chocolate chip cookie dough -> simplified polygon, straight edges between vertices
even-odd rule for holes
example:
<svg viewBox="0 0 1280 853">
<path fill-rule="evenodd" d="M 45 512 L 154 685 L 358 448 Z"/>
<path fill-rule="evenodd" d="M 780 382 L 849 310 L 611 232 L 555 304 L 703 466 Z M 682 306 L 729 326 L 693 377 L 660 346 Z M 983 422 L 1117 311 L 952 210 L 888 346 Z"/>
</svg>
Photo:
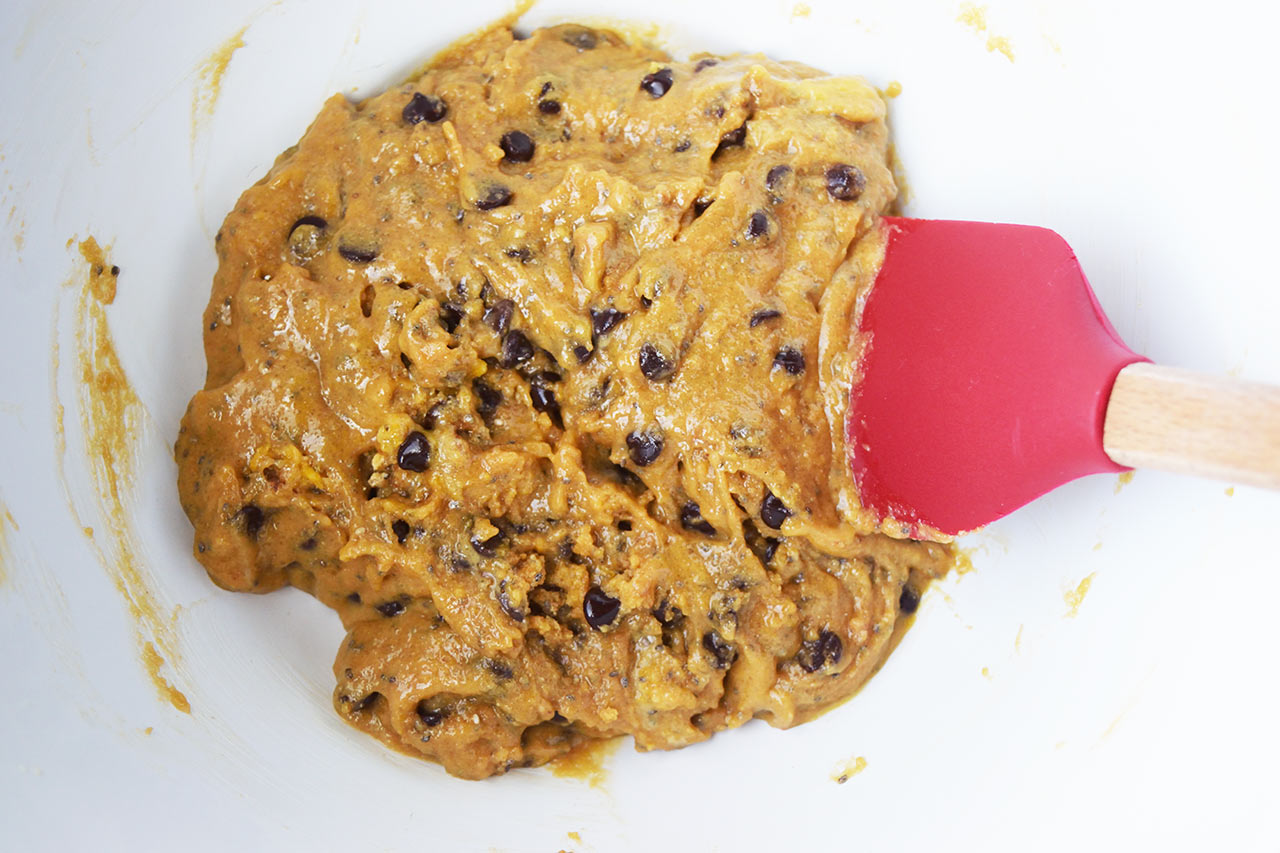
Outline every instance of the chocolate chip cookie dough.
<svg viewBox="0 0 1280 853">
<path fill-rule="evenodd" d="M 877 217 L 894 201 L 883 101 L 869 84 L 755 56 L 675 60 L 601 30 L 562 25 L 521 38 L 500 26 L 448 51 L 412 82 L 357 104 L 334 96 L 304 135 L 236 205 L 217 236 L 218 269 L 204 320 L 208 383 L 191 401 L 177 443 L 182 503 L 195 528 L 195 553 L 218 585 L 261 593 L 292 583 L 337 610 L 348 632 L 336 659 L 335 709 L 353 725 L 467 779 L 541 763 L 587 739 L 632 734 L 639 750 L 678 748 L 758 717 L 783 728 L 809 719 L 851 695 L 881 662 L 924 586 L 951 565 L 951 548 L 879 534 L 861 511 L 847 470 L 842 425 L 856 359 L 856 311 L 882 256 Z"/>
</svg>

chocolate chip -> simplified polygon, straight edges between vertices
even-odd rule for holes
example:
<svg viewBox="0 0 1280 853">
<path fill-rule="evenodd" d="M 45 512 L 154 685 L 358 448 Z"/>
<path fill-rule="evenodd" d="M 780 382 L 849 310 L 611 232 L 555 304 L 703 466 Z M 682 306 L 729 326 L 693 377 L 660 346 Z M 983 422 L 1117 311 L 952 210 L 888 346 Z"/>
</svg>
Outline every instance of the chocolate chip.
<svg viewBox="0 0 1280 853">
<path fill-rule="evenodd" d="M 685 617 L 679 607 L 670 604 L 668 600 L 664 598 L 657 608 L 652 611 L 652 614 L 664 628 L 675 628 L 680 626 L 683 622 Z"/>
<path fill-rule="evenodd" d="M 481 197 L 476 200 L 475 205 L 479 210 L 486 211 L 508 205 L 512 200 L 512 192 L 506 187 L 499 184 L 494 184 L 489 186 Z"/>
<path fill-rule="evenodd" d="M 599 587 L 594 585 L 585 593 L 583 601 L 583 611 L 587 622 L 592 628 L 597 630 L 614 622 L 620 614 L 621 601 L 610 596 Z"/>
<path fill-rule="evenodd" d="M 783 164 L 772 167 L 766 175 L 765 184 L 766 188 L 770 190 L 775 190 L 792 171 L 791 167 Z"/>
<path fill-rule="evenodd" d="M 707 197 L 700 197 L 695 199 L 692 208 L 695 219 L 701 216 L 711 205 L 715 199 Z"/>
<path fill-rule="evenodd" d="M 444 118 L 447 113 L 447 105 L 445 101 L 437 97 L 416 92 L 402 111 L 402 119 L 411 125 L 415 125 L 424 121 L 431 123 L 438 122 Z"/>
<path fill-rule="evenodd" d="M 517 259 L 523 264 L 529 263 L 534 257 L 532 250 L 527 247 L 522 246 L 520 247 L 510 247 L 504 250 L 504 254 L 508 257 Z"/>
<path fill-rule="evenodd" d="M 815 672 L 829 664 L 833 665 L 839 662 L 843 651 L 843 643 L 839 636 L 830 630 L 823 628 L 815 640 L 805 641 L 797 653 L 796 658 L 798 664 L 807 672 Z"/>
<path fill-rule="evenodd" d="M 705 58 L 698 61 L 693 68 L 694 74 L 708 68 L 717 65 L 718 63 L 717 59 Z"/>
<path fill-rule="evenodd" d="M 626 317 L 625 313 L 612 308 L 607 308 L 599 310 L 590 310 L 594 335 L 604 335 L 611 331 Z"/>
<path fill-rule="evenodd" d="M 724 669 L 736 659 L 737 653 L 733 646 L 726 642 L 715 630 L 704 633 L 702 640 L 702 645 L 714 658 L 714 669 Z"/>
<path fill-rule="evenodd" d="M 767 321 L 781 316 L 781 311 L 773 309 L 760 309 L 752 314 L 749 321 L 749 327 L 753 328 Z"/>
<path fill-rule="evenodd" d="M 743 532 L 745 543 L 766 568 L 771 562 L 781 541 L 777 538 L 762 536 L 753 521 L 748 519 L 743 522 Z"/>
<path fill-rule="evenodd" d="M 530 377 L 530 381 L 545 384 L 549 383 L 554 384 L 562 381 L 562 376 L 558 373 L 548 370 L 543 370 L 535 373 Z"/>
<path fill-rule="evenodd" d="M 563 41 L 581 50 L 590 50 L 595 48 L 598 42 L 597 35 L 594 31 L 586 28 L 577 27 L 566 30 L 561 35 Z"/>
<path fill-rule="evenodd" d="M 638 430 L 628 434 L 625 439 L 631 460 L 637 465 L 642 467 L 650 465 L 658 458 L 664 448 L 664 440 L 662 435 L 650 430 Z"/>
<path fill-rule="evenodd" d="M 698 502 L 689 501 L 682 506 L 680 512 L 680 522 L 684 529 L 712 536 L 716 534 L 715 528 L 703 518 Z"/>
<path fill-rule="evenodd" d="M 425 726 L 429 728 L 433 728 L 439 726 L 447 715 L 447 712 L 443 709 L 434 709 L 429 706 L 426 700 L 422 700 L 417 703 L 416 710 L 417 715 Z"/>
<path fill-rule="evenodd" d="M 547 413 L 554 425 L 559 429 L 564 429 L 561 408 L 555 396 L 554 392 L 540 383 L 534 383 L 530 389 L 530 395 L 533 408 L 537 411 Z"/>
<path fill-rule="evenodd" d="M 505 534 L 500 530 L 487 539 L 483 540 L 473 536 L 470 540 L 471 546 L 481 557 L 492 558 L 497 555 L 497 549 L 505 537 Z"/>
<path fill-rule="evenodd" d="M 647 297 L 648 296 L 640 295 L 640 300 L 642 307 L 647 310 L 652 306 L 653 300 Z"/>
<path fill-rule="evenodd" d="M 691 140 L 687 139 L 684 139 L 676 145 L 673 150 L 674 152 L 679 153 L 689 150 L 692 145 Z"/>
<path fill-rule="evenodd" d="M 501 367 L 509 369 L 532 358 L 534 354 L 534 349 L 532 344 L 524 333 L 517 329 L 511 329 L 503 336 L 499 361 Z"/>
<path fill-rule="evenodd" d="M 913 587 L 909 585 L 903 585 L 899 601 L 899 607 L 902 612 L 909 615 L 915 613 L 919 606 L 921 600 L 920 593 Z"/>
<path fill-rule="evenodd" d="M 304 551 L 313 551 L 319 544 L 317 539 L 313 536 L 305 539 L 299 543 L 299 548 Z"/>
<path fill-rule="evenodd" d="M 253 504 L 246 504 L 239 510 L 238 515 L 243 524 L 246 535 L 252 538 L 257 539 L 265 520 L 265 515 L 259 507 Z"/>
<path fill-rule="evenodd" d="M 745 142 L 747 131 L 746 121 L 737 128 L 723 134 L 712 156 L 713 161 L 726 150 L 730 148 L 743 146 Z"/>
<path fill-rule="evenodd" d="M 664 68 L 658 71 L 648 74 L 641 80 L 640 87 L 655 99 L 662 98 L 673 85 L 673 77 L 671 68 Z"/>
<path fill-rule="evenodd" d="M 594 354 L 594 350 L 588 348 L 584 345 L 579 344 L 574 346 L 573 353 L 580 364 L 589 361 Z"/>
<path fill-rule="evenodd" d="M 360 594 L 357 592 L 352 592 L 347 595 L 346 599 L 349 603 L 356 604 L 361 604 L 362 600 Z"/>
<path fill-rule="evenodd" d="M 369 694 L 357 701 L 351 702 L 348 710 L 353 713 L 359 713 L 368 710 L 373 707 L 377 700 L 382 696 L 377 691 Z M 349 697 L 342 697 L 348 701 Z"/>
<path fill-rule="evenodd" d="M 802 352 L 792 347 L 787 346 L 781 348 L 777 353 L 773 361 L 773 367 L 784 369 L 789 375 L 800 375 L 805 369 L 805 359 Z"/>
<path fill-rule="evenodd" d="M 766 488 L 760 511 L 760 519 L 769 527 L 776 530 L 781 528 L 783 523 L 794 514 L 785 504 L 770 491 Z"/>
<path fill-rule="evenodd" d="M 854 166 L 843 164 L 835 164 L 826 170 L 825 176 L 828 192 L 834 199 L 842 201 L 852 201 L 858 199 L 866 186 L 866 180 L 861 170 Z"/>
<path fill-rule="evenodd" d="M 448 400 L 441 400 L 432 404 L 429 408 L 426 413 L 420 416 L 414 416 L 414 420 L 425 430 L 430 430 L 434 428 L 440 415 L 448 406 Z"/>
<path fill-rule="evenodd" d="M 413 472 L 421 472 L 427 469 L 430 457 L 430 445 L 424 433 L 417 431 L 413 431 L 404 439 L 397 452 L 397 463 L 401 469 Z"/>
<path fill-rule="evenodd" d="M 639 351 L 638 360 L 641 371 L 650 381 L 659 381 L 670 377 L 675 371 L 676 367 L 674 363 L 663 355 L 654 345 L 645 343 Z"/>
<path fill-rule="evenodd" d="M 500 146 L 504 153 L 504 159 L 510 162 L 528 162 L 533 158 L 536 146 L 531 137 L 527 134 L 517 129 L 503 134 L 500 140 Z"/>
<path fill-rule="evenodd" d="M 318 231 L 324 231 L 324 229 L 329 227 L 329 223 L 317 216 L 302 216 L 289 229 L 289 238 L 293 239 L 293 232 L 296 232 L 298 228 L 314 228 Z"/>
<path fill-rule="evenodd" d="M 842 656 L 843 648 L 843 643 L 839 635 L 827 629 L 823 629 L 819 634 L 818 643 L 825 659 L 834 665 L 839 662 Z"/>
<path fill-rule="evenodd" d="M 379 249 L 363 246 L 355 246 L 340 244 L 338 250 L 340 255 L 349 262 L 362 264 L 371 262 L 378 257 Z"/>
<path fill-rule="evenodd" d="M 558 100 L 552 99 L 541 99 L 537 105 L 538 109 L 541 113 L 549 115 L 555 115 L 561 113 L 561 104 Z"/>
<path fill-rule="evenodd" d="M 376 605 L 375 609 L 385 617 L 392 617 L 402 614 L 406 609 L 406 603 L 401 599 L 397 598 Z"/>
<path fill-rule="evenodd" d="M 472 390 L 477 399 L 477 412 L 486 420 L 492 417 L 502 402 L 502 395 L 500 391 L 480 379 L 475 379 L 472 384 Z"/>
<path fill-rule="evenodd" d="M 754 240 L 767 235 L 769 231 L 769 217 L 764 211 L 755 211 L 750 216 L 745 233 L 747 238 Z"/>
<path fill-rule="evenodd" d="M 624 484 L 628 491 L 635 493 L 638 498 L 640 493 L 645 491 L 645 487 L 644 480 L 640 480 L 640 475 L 631 470 L 630 467 L 624 467 L 620 465 L 614 465 L 613 462 L 609 462 L 609 470 L 613 471 L 613 475 L 618 477 L 618 483 Z M 629 520 L 626 524 L 631 524 Z"/>
<path fill-rule="evenodd" d="M 502 299 L 486 309 L 483 315 L 483 321 L 500 335 L 505 334 L 515 310 L 514 302 L 509 299 Z"/>
<path fill-rule="evenodd" d="M 633 522 L 627 519 L 623 519 L 616 522 L 616 528 L 621 532 L 630 532 L 633 528 Z"/>
<path fill-rule="evenodd" d="M 410 525 L 402 519 L 398 519 L 392 523 L 392 530 L 400 544 L 404 544 L 410 532 Z"/>
<path fill-rule="evenodd" d="M 117 265 L 113 265 L 110 269 L 110 275 L 117 278 L 120 274 L 120 267 Z"/>
<path fill-rule="evenodd" d="M 438 315 L 439 323 L 448 333 L 453 333 L 457 328 L 464 316 L 461 308 L 452 304 L 446 303 L 440 307 Z"/>
<path fill-rule="evenodd" d="M 484 668 L 492 674 L 497 679 L 501 681 L 510 680 L 513 678 L 513 671 L 510 665 L 503 661 L 490 658 L 486 658 L 483 662 Z"/>
</svg>

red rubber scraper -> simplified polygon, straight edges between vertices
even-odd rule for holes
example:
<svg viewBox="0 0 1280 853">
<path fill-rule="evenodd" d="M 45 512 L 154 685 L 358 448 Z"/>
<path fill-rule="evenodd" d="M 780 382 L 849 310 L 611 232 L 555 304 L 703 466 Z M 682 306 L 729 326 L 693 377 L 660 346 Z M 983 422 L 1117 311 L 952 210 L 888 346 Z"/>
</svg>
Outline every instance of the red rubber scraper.
<svg viewBox="0 0 1280 853">
<path fill-rule="evenodd" d="M 973 222 L 885 218 L 886 256 L 859 324 L 866 341 L 846 423 L 850 462 L 862 502 L 882 519 L 895 518 L 912 536 L 932 530 L 955 535 L 985 525 L 1065 482 L 1088 474 L 1150 467 L 1280 488 L 1280 388 L 1156 366 L 1124 345 L 1101 309 L 1070 247 L 1056 233 L 1043 228 Z"/>
</svg>

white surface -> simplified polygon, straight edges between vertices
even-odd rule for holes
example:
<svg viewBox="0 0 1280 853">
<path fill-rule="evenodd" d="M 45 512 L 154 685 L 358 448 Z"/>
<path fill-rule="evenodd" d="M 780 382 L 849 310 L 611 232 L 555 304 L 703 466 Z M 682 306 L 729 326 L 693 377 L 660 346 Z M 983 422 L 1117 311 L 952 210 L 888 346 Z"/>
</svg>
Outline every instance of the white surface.
<svg viewBox="0 0 1280 853">
<path fill-rule="evenodd" d="M 971 539 L 977 571 L 928 594 L 916 626 L 884 669 L 853 702 L 791 733 L 755 724 L 675 754 L 616 753 L 603 790 L 529 770 L 484 783 L 460 783 L 346 728 L 329 708 L 331 661 L 341 634 L 337 619 L 305 595 L 288 591 L 261 598 L 218 592 L 190 555 L 190 530 L 177 505 L 170 446 L 187 399 L 203 380 L 199 319 L 214 268 L 212 233 L 237 196 L 299 135 L 331 91 L 377 92 L 451 40 L 506 10 L 500 2 L 14 2 L 0 9 L 0 449 L 0 498 L 13 514 L 0 599 L 5 696 L 0 702 L 0 845 L 14 849 L 129 848 L 614 850 L 855 849 L 1273 849 L 1280 834 L 1280 735 L 1275 667 L 1280 495 L 1145 472 L 1119 491 L 1114 477 L 1097 477 L 1066 487 Z M 1158 361 L 1280 383 L 1280 290 L 1274 254 L 1278 206 L 1275 14 L 1252 2 L 1221 2 L 1183 14 L 1175 4 L 1081 2 L 991 3 L 985 35 L 956 22 L 959 3 L 816 2 L 799 18 L 790 3 L 580 2 L 540 3 L 525 20 L 536 22 L 588 12 L 657 23 L 676 48 L 747 49 L 904 86 L 891 115 L 916 215 L 1027 222 L 1056 228 L 1072 243 L 1122 337 Z M 159 701 L 142 668 L 125 605 L 73 522 L 55 466 L 50 375 L 52 340 L 62 340 L 70 493 L 94 526 L 70 381 L 72 292 L 61 285 L 81 268 L 66 240 L 94 234 L 124 271 L 109 317 L 127 374 L 149 411 L 132 509 L 158 599 L 179 610 L 180 685 L 193 702 L 190 717 Z M 246 24 L 212 118 L 192 132 L 192 101 L 200 62 Z M 1066 619 L 1063 592 L 1097 572 L 1077 619 Z M 861 755 L 868 768 L 843 786 L 830 780 L 838 765 Z M 1017 61 L 984 48 L 990 34 L 1009 37 Z"/>
</svg>

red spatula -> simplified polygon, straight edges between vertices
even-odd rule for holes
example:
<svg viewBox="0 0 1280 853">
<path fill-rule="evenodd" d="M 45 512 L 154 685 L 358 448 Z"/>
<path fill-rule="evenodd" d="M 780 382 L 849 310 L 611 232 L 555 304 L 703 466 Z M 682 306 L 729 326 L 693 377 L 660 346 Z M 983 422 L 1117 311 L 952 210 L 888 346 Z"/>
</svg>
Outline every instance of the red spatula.
<svg viewBox="0 0 1280 853">
<path fill-rule="evenodd" d="M 1126 348 L 1104 315 L 1070 247 L 1056 233 L 1042 228 L 972 222 L 886 218 L 886 258 L 867 302 L 860 327 L 869 340 L 861 362 L 862 378 L 852 390 L 847 430 L 850 461 L 862 501 L 882 518 L 897 519 L 911 535 L 932 529 L 954 535 L 983 526 L 1067 481 L 1089 474 L 1148 467 L 1280 488 L 1280 388 L 1157 366 Z"/>
</svg>

